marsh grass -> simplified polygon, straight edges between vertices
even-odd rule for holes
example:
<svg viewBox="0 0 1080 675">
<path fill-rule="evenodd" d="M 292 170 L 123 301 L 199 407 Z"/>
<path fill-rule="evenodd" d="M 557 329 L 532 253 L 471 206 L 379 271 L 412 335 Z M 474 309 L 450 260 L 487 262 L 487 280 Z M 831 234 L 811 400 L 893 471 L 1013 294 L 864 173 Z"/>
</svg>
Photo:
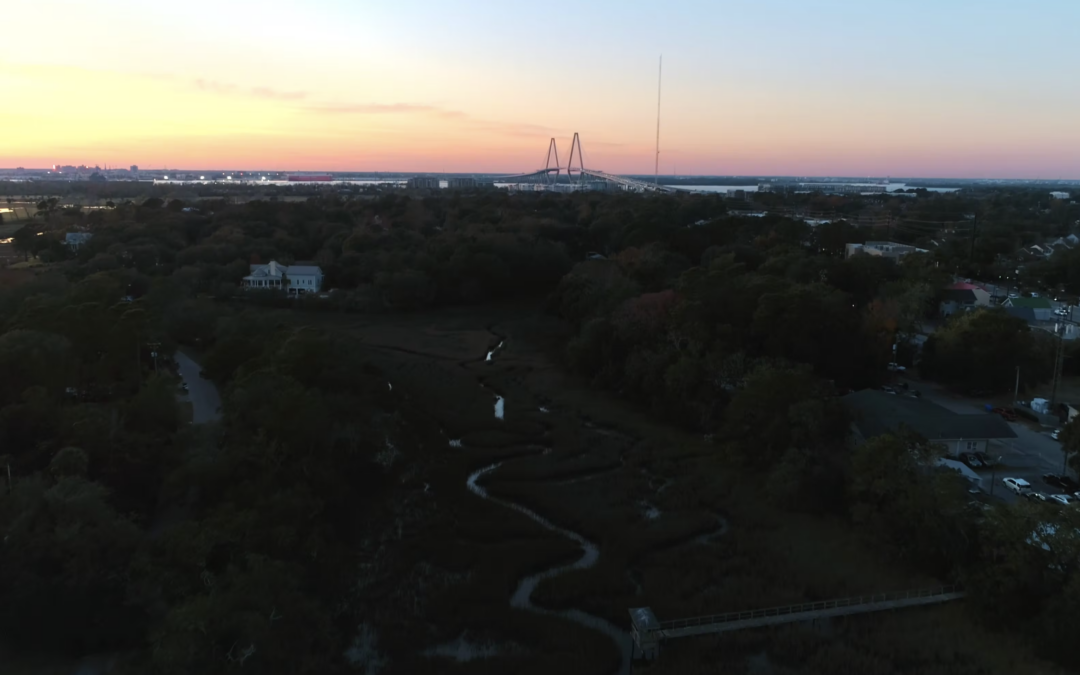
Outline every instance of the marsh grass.
<svg viewBox="0 0 1080 675">
<path fill-rule="evenodd" d="M 562 374 L 554 365 L 547 339 L 560 333 L 534 316 L 502 317 L 494 329 L 509 339 L 492 364 L 479 361 L 495 341 L 484 312 L 474 311 L 471 336 L 463 313 L 427 318 L 437 329 L 423 329 L 416 316 L 401 320 L 408 329 L 383 332 L 377 355 L 392 382 L 465 448 L 433 447 L 421 473 L 401 490 L 428 487 L 431 504 L 401 539 L 385 541 L 386 561 L 380 585 L 361 600 L 362 610 L 380 630 L 379 649 L 390 659 L 385 673 L 611 673 L 618 658 L 610 639 L 571 622 L 509 608 L 508 598 L 523 577 L 579 558 L 580 548 L 520 514 L 467 492 L 464 480 L 475 468 L 502 462 L 483 482 L 491 494 L 521 504 L 562 527 L 575 530 L 602 548 L 596 567 L 567 573 L 540 583 L 532 601 L 550 609 L 577 608 L 625 626 L 629 607 L 650 606 L 664 619 L 927 586 L 941 582 L 912 573 L 867 544 L 842 520 L 786 513 L 768 502 L 760 479 L 725 463 L 723 447 L 652 421 L 645 412 Z M 1025 644 L 977 626 L 961 603 L 852 618 L 811 626 L 798 625 L 669 642 L 657 664 L 637 664 L 634 672 L 667 673 L 955 673 L 1057 672 L 1031 658 Z M 522 647 L 491 658 L 462 664 L 422 655 L 423 650 L 453 640 L 465 632 L 476 639 Z M 491 390 L 506 396 L 506 420 L 494 420 Z M 660 516 L 650 520 L 641 511 L 642 499 L 658 508 Z M 701 541 L 701 535 L 718 532 L 723 518 L 731 525 L 723 534 Z M 359 327 L 370 336 L 379 328 Z"/>
</svg>

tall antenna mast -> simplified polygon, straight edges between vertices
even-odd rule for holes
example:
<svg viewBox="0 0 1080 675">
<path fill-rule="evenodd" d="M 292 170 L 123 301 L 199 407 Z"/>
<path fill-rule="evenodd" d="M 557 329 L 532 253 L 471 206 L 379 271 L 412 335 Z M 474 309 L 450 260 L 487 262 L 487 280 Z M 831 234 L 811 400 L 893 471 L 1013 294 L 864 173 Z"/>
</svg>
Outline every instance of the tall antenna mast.
<svg viewBox="0 0 1080 675">
<path fill-rule="evenodd" d="M 659 147 L 660 137 L 660 123 L 661 101 L 662 71 L 662 54 L 659 61 L 658 86 L 657 126 L 656 143 L 656 151 L 654 175 L 654 183 L 658 185 L 658 176 L 660 151 Z"/>
</svg>

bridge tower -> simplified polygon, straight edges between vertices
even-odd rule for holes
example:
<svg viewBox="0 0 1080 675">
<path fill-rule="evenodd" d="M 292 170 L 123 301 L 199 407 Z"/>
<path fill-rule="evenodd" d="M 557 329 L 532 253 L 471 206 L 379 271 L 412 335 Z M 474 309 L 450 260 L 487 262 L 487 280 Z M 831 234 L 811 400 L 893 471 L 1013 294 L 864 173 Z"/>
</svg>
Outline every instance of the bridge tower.
<svg viewBox="0 0 1080 675">
<path fill-rule="evenodd" d="M 575 132 L 572 141 L 571 149 L 567 167 L 567 174 L 572 185 L 575 181 L 574 176 L 574 169 L 573 162 L 576 149 L 579 164 L 578 169 L 578 178 L 576 182 L 585 182 L 585 170 L 580 138 L 578 132 Z"/>
<path fill-rule="evenodd" d="M 549 144 L 548 152 L 543 175 L 543 180 L 545 184 L 557 184 L 561 170 L 561 165 L 559 161 L 556 142 L 555 138 L 551 138 Z M 554 170 L 554 178 L 551 177 L 551 170 Z M 554 157 L 554 166 L 551 164 Z"/>
</svg>

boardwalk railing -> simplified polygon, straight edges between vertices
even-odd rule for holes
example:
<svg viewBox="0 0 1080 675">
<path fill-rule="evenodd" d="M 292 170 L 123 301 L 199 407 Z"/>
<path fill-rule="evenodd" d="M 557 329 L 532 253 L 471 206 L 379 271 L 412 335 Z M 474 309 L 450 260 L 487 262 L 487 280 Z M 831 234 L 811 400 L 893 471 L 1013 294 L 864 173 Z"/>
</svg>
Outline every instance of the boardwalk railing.
<svg viewBox="0 0 1080 675">
<path fill-rule="evenodd" d="M 942 586 L 934 588 L 861 596 L 762 609 L 705 616 L 659 622 L 659 630 L 663 631 L 771 617 L 778 617 L 796 614 L 803 614 L 833 609 L 898 603 L 902 606 L 908 600 L 949 596 L 948 600 L 961 591 L 958 586 Z"/>
<path fill-rule="evenodd" d="M 749 629 L 788 623 L 809 621 L 947 602 L 963 598 L 965 594 L 959 586 L 940 586 L 932 588 L 860 596 L 738 612 L 702 616 L 660 622 L 649 607 L 630 609 L 631 635 L 634 642 L 634 658 L 654 659 L 658 657 L 661 642 L 668 639 Z"/>
</svg>

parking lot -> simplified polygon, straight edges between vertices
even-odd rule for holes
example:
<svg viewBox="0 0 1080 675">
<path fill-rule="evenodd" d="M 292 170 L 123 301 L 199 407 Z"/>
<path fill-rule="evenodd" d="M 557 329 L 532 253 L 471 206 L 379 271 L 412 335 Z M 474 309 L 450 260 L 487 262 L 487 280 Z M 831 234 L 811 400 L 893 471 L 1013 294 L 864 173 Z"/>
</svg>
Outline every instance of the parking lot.
<svg viewBox="0 0 1080 675">
<path fill-rule="evenodd" d="M 1007 489 L 1001 482 L 1004 477 L 1022 478 L 1031 483 L 1033 491 L 1049 494 L 1061 494 L 1061 490 L 1046 484 L 1041 477 L 1045 474 L 1062 474 L 1063 456 L 1060 444 L 1049 437 L 1049 432 L 1034 432 L 1022 423 L 1010 423 L 1019 438 L 1001 442 L 991 442 L 988 454 L 993 458 L 1001 457 L 999 465 L 992 470 L 982 469 L 976 471 L 986 478 L 986 488 L 995 496 L 1009 502 L 1020 497 Z M 1053 446 L 1048 450 L 1038 451 L 1044 444 Z M 1076 473 L 1069 471 L 1067 475 L 1074 478 Z"/>
<path fill-rule="evenodd" d="M 983 487 L 996 498 L 1009 502 L 1021 498 L 1001 484 L 1004 477 L 1022 478 L 1031 483 L 1033 491 L 1049 494 L 1061 494 L 1061 490 L 1046 484 L 1042 479 L 1043 474 L 1062 474 L 1064 458 L 1061 444 L 1050 437 L 1053 427 L 1041 427 L 1022 418 L 1018 421 L 1008 423 L 1018 438 L 990 441 L 987 453 L 992 459 L 999 459 L 997 467 L 974 470 L 985 479 Z M 905 377 L 898 380 L 921 392 L 923 398 L 959 414 L 986 414 L 985 402 L 960 396 L 942 389 L 937 384 Z M 1076 480 L 1077 474 L 1069 469 L 1067 475 Z"/>
</svg>

